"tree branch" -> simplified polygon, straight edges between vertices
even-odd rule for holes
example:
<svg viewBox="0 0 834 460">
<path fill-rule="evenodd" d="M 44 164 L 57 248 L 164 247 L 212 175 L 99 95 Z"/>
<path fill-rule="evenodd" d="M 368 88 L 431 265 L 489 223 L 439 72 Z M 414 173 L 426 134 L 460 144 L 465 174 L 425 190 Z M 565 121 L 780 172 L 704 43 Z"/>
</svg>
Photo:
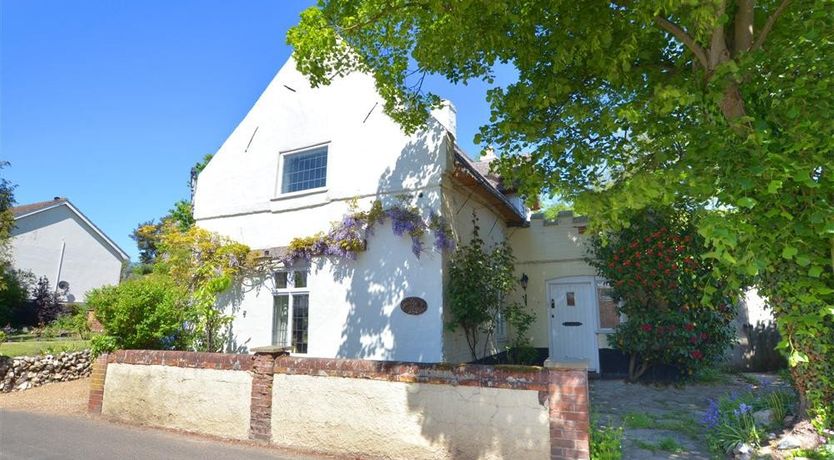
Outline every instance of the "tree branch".
<svg viewBox="0 0 834 460">
<path fill-rule="evenodd" d="M 771 30 L 774 26 L 776 21 L 783 13 L 791 0 L 782 0 L 781 4 L 776 9 L 768 18 L 759 35 L 752 46 L 751 51 L 755 51 L 761 48 Z"/>
<path fill-rule="evenodd" d="M 703 48 L 695 42 L 695 40 L 685 31 L 682 28 L 663 17 L 659 16 L 654 16 L 654 22 L 664 30 L 671 34 L 684 43 L 685 46 L 690 49 L 704 68 L 708 70 L 708 62 L 706 54 Z"/>
<path fill-rule="evenodd" d="M 753 42 L 754 28 L 754 0 L 738 0 L 737 4 L 738 6 L 734 23 L 734 34 L 732 54 L 735 56 L 743 52 L 749 51 Z"/>
</svg>

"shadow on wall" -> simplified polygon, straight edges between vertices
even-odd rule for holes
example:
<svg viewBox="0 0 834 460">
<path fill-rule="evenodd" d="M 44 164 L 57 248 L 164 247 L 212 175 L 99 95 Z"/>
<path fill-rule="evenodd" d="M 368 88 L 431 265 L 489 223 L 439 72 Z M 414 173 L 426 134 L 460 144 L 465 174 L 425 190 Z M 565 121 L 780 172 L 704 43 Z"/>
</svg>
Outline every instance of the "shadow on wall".
<svg viewBox="0 0 834 460">
<path fill-rule="evenodd" d="M 748 324 L 743 324 L 743 332 L 747 343 L 743 351 L 740 367 L 743 370 L 755 372 L 770 372 L 779 370 L 787 367 L 787 362 L 784 356 L 775 348 L 781 339 L 780 335 L 774 322 L 764 322 L 760 321 L 756 325 Z"/>
<path fill-rule="evenodd" d="M 269 275 L 260 272 L 256 273 L 247 274 L 240 283 L 233 283 L 233 287 L 218 298 L 218 305 L 228 305 L 226 313 L 234 317 L 241 313 L 241 309 L 245 294 L 249 292 L 258 292 L 268 289 Z M 231 353 L 244 354 L 249 352 L 249 344 L 251 337 L 242 342 L 235 330 L 234 323 L 230 323 L 225 331 L 226 337 L 226 352 Z"/>
<path fill-rule="evenodd" d="M 330 260 L 331 276 L 340 281 L 349 280 L 350 285 L 344 300 L 349 309 L 343 328 L 337 358 L 368 358 L 388 360 L 398 356 L 408 356 L 409 360 L 424 361 L 424 356 L 418 348 L 432 337 L 420 337 L 420 330 L 431 330 L 439 319 L 440 305 L 429 304 L 429 311 L 419 316 L 407 316 L 398 309 L 399 301 L 408 296 L 428 297 L 427 286 L 413 280 L 425 280 L 429 277 L 437 277 L 437 281 L 430 284 L 432 289 L 442 288 L 438 272 L 425 269 L 425 262 L 442 256 L 433 251 L 433 237 L 429 231 L 423 237 L 424 246 L 419 259 L 411 251 L 411 241 L 409 235 L 397 236 L 393 234 L 389 217 L 384 225 L 376 225 L 372 234 L 368 238 L 368 249 L 358 255 L 357 260 Z M 431 119 L 429 126 L 404 147 L 393 167 L 387 169 L 380 177 L 376 194 L 385 209 L 400 202 L 400 196 L 409 204 L 418 207 L 425 222 L 430 212 L 439 210 L 439 189 L 420 190 L 424 184 L 438 184 L 442 172 L 438 149 L 443 131 L 435 120 Z M 399 191 L 416 189 L 408 194 Z"/>
</svg>

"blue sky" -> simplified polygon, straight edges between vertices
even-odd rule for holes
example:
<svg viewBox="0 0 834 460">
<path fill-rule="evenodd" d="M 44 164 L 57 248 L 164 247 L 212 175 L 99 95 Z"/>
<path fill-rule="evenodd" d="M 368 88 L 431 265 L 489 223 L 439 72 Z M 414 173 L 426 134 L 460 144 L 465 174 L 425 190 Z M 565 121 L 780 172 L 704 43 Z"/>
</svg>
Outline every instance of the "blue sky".
<svg viewBox="0 0 834 460">
<path fill-rule="evenodd" d="M 315 2 L 298 0 L 253 0 L 234 2 L 217 0 L 137 1 L 0 0 L 0 157 L 13 165 L 0 173 L 18 185 L 16 196 L 19 205 L 65 195 L 135 260 L 138 252 L 128 235 L 137 223 L 164 215 L 175 201 L 188 197 L 188 171 L 204 154 L 216 152 L 292 51 L 285 43 L 285 32 L 296 23 L 300 11 Z M 484 99 L 487 86 L 479 82 L 455 86 L 433 77 L 425 87 L 455 102 L 458 113 L 458 139 L 463 148 L 473 154 L 480 149 L 471 142 L 479 126 L 488 121 L 489 109 Z M 500 82 L 510 76 L 499 75 Z"/>
</svg>

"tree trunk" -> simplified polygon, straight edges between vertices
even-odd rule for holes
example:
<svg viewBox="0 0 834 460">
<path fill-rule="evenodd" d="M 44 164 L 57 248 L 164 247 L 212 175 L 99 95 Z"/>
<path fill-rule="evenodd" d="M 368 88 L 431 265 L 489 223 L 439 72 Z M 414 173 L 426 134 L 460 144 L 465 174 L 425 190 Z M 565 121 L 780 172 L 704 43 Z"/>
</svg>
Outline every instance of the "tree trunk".
<svg viewBox="0 0 834 460">
<path fill-rule="evenodd" d="M 739 118 L 746 115 L 744 102 L 741 95 L 738 83 L 732 82 L 725 87 L 723 97 L 720 103 L 720 106 L 722 113 L 727 121 L 733 126 Z"/>
<path fill-rule="evenodd" d="M 632 353 L 629 359 L 629 372 L 628 381 L 631 383 L 636 383 L 643 374 L 644 374 L 648 367 L 648 362 L 646 361 L 641 362 L 639 367 L 637 367 L 638 355 L 637 353 Z"/>
</svg>

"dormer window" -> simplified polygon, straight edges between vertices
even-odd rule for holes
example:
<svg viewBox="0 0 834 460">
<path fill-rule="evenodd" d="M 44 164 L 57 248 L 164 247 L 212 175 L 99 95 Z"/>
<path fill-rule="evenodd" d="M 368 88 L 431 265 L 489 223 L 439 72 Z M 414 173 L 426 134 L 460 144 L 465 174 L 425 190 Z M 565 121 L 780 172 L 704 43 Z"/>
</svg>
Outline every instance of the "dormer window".
<svg viewBox="0 0 834 460">
<path fill-rule="evenodd" d="M 326 186 L 327 165 L 328 147 L 325 145 L 297 152 L 284 154 L 282 160 L 282 170 L 281 193 L 284 194 L 322 188 Z"/>
</svg>

